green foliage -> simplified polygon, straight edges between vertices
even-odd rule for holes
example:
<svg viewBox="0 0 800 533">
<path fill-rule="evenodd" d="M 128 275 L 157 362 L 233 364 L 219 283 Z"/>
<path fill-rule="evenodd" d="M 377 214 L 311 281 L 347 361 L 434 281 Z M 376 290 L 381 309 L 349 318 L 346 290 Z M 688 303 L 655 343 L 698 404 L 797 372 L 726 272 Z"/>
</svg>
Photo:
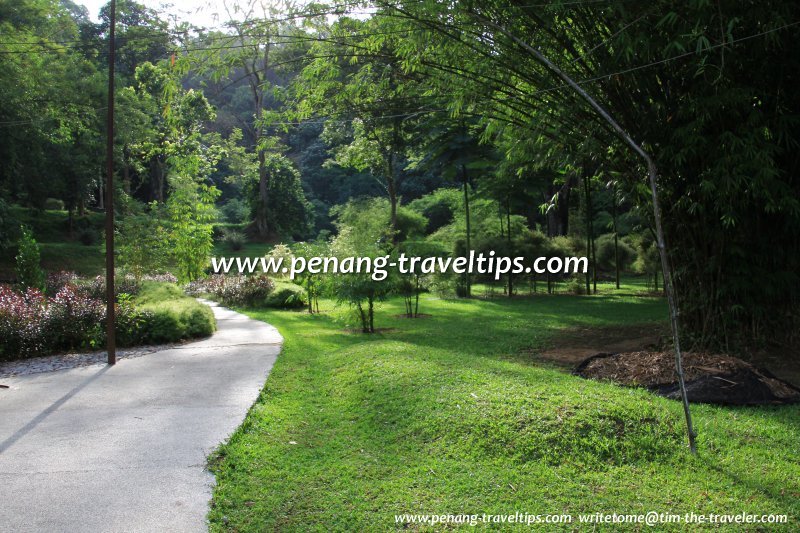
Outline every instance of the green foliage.
<svg viewBox="0 0 800 533">
<path fill-rule="evenodd" d="M 47 210 L 52 210 L 63 211 L 65 207 L 64 201 L 56 198 L 47 198 L 44 202 L 43 207 Z"/>
<path fill-rule="evenodd" d="M 273 264 L 281 263 L 284 266 L 276 271 L 274 270 L 264 272 L 275 277 L 284 278 L 288 277 L 288 273 L 284 272 L 281 268 L 287 268 L 292 262 L 294 255 L 292 249 L 288 246 L 282 243 L 279 243 L 272 247 L 270 251 L 264 257 Z"/>
<path fill-rule="evenodd" d="M 375 258 L 386 255 L 391 241 L 392 229 L 387 220 L 386 200 L 375 198 L 349 202 L 345 205 L 334 208 L 333 212 L 337 218 L 338 235 L 332 241 L 330 247 L 331 254 L 339 259 L 340 264 L 345 258 L 371 258 L 374 264 Z M 372 273 L 367 273 L 363 271 L 359 273 L 341 274 L 331 277 L 330 288 L 340 304 L 347 304 L 356 315 L 363 333 L 374 333 L 374 305 L 390 293 L 392 284 L 383 279 L 373 279 Z"/>
<path fill-rule="evenodd" d="M 201 276 L 208 265 L 213 247 L 213 223 L 216 218 L 215 200 L 220 193 L 215 187 L 197 183 L 188 179 L 175 179 L 172 192 L 167 202 L 166 211 L 170 221 L 169 237 L 170 253 L 176 264 L 179 280 L 183 282 L 195 280 Z"/>
<path fill-rule="evenodd" d="M 430 234 L 453 222 L 456 215 L 459 211 L 463 211 L 463 192 L 457 189 L 447 188 L 442 188 L 409 203 L 408 208 L 418 213 L 427 219 L 425 233 Z"/>
<path fill-rule="evenodd" d="M 247 204 L 243 199 L 237 198 L 232 198 L 223 205 L 220 210 L 221 214 L 228 223 L 239 224 L 249 221 L 250 210 Z"/>
<path fill-rule="evenodd" d="M 276 281 L 274 290 L 267 296 L 264 302 L 264 307 L 281 308 L 302 308 L 308 306 L 308 297 L 306 291 L 303 287 L 293 283 L 284 281 Z"/>
<path fill-rule="evenodd" d="M 0 252 L 3 252 L 9 248 L 16 239 L 15 237 L 19 230 L 20 226 L 19 222 L 14 218 L 8 205 L 1 197 L 0 199 Z"/>
<path fill-rule="evenodd" d="M 150 206 L 149 210 L 127 215 L 118 221 L 118 233 L 115 240 L 115 246 L 119 263 L 122 269 L 133 274 L 135 278 L 140 280 L 144 275 L 159 272 L 163 270 L 171 248 L 168 241 L 169 235 L 165 226 L 165 222 L 161 217 L 161 209 L 155 203 Z"/>
<path fill-rule="evenodd" d="M 268 225 L 276 235 L 287 238 L 297 237 L 301 238 L 306 237 L 313 226 L 313 215 L 312 206 L 305 197 L 298 172 L 290 159 L 282 155 L 270 153 L 266 155 L 265 168 L 270 177 L 268 184 L 267 204 L 265 209 Z M 251 214 L 254 218 L 262 207 L 258 180 L 253 179 L 246 184 L 245 193 L 251 205 Z"/>
<path fill-rule="evenodd" d="M 14 359 L 78 349 L 90 350 L 102 347 L 105 341 L 105 291 L 102 279 L 87 282 L 67 273 L 60 273 L 47 284 L 53 295 L 46 298 L 37 289 L 28 289 L 24 292 L 13 291 L 9 286 L 0 286 L 0 359 Z M 118 289 L 116 307 L 116 330 L 118 343 L 123 346 L 172 342 L 211 334 L 216 329 L 213 314 L 208 307 L 185 295 L 174 284 L 162 282 L 146 282 L 140 287 L 123 278 L 115 285 Z"/>
<path fill-rule="evenodd" d="M 319 300 L 325 290 L 330 284 L 330 275 L 323 273 L 312 273 L 307 269 L 302 272 L 295 275 L 296 281 L 305 288 L 306 298 L 309 313 L 319 312 Z M 328 241 L 318 241 L 316 242 L 303 242 L 297 243 L 292 247 L 292 251 L 295 257 L 301 257 L 305 259 L 307 264 L 310 259 L 317 257 L 328 257 L 331 251 Z"/>
<path fill-rule="evenodd" d="M 193 298 L 186 296 L 180 288 L 173 284 L 153 282 L 144 282 L 141 291 L 133 298 L 133 302 L 142 312 L 147 314 L 139 326 L 137 343 L 164 343 L 175 342 L 185 339 L 208 336 L 216 330 L 216 324 L 213 313 L 209 307 L 200 303 Z"/>
<path fill-rule="evenodd" d="M 209 277 L 195 280 L 188 284 L 185 289 L 187 294 L 194 296 L 209 296 L 228 306 L 237 306 L 248 305 L 257 307 L 264 305 L 266 300 L 275 288 L 275 284 L 270 277 L 265 274 L 241 275 L 229 276 L 216 274 Z"/>
<path fill-rule="evenodd" d="M 224 229 L 221 242 L 231 250 L 234 251 L 238 251 L 243 248 L 247 240 L 245 235 L 243 232 L 233 229 Z"/>
<path fill-rule="evenodd" d="M 45 287 L 45 277 L 40 265 L 40 249 L 30 230 L 22 226 L 20 239 L 17 244 L 18 251 L 16 257 L 16 274 L 18 284 L 24 289 L 35 289 L 43 291 Z"/>
<path fill-rule="evenodd" d="M 615 270 L 615 261 L 614 238 L 614 234 L 604 234 L 597 238 L 595 243 L 596 251 L 597 269 L 608 272 Z M 618 247 L 617 252 L 620 270 L 627 270 L 637 258 L 635 249 L 625 239 L 620 237 L 617 244 Z"/>
<path fill-rule="evenodd" d="M 90 228 L 84 228 L 79 231 L 78 236 L 78 240 L 85 246 L 90 246 L 94 245 L 97 241 L 97 232 Z"/>
</svg>

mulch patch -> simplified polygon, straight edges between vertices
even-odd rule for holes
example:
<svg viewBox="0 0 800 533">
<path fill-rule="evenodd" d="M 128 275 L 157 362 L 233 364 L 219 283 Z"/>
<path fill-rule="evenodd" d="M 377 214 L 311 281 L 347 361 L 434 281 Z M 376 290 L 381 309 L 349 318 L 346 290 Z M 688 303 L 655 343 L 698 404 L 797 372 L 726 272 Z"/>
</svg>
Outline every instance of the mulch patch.
<svg viewBox="0 0 800 533">
<path fill-rule="evenodd" d="M 684 374 L 688 396 L 691 402 L 736 405 L 786 404 L 800 402 L 800 389 L 776 377 L 768 371 L 757 367 L 741 359 L 727 355 L 696 352 L 685 352 L 683 356 Z M 610 380 L 623 385 L 645 387 L 665 397 L 679 399 L 680 391 L 676 380 L 674 352 L 633 351 L 613 354 L 600 353 L 586 359 L 576 367 L 573 373 L 588 379 Z"/>
</svg>

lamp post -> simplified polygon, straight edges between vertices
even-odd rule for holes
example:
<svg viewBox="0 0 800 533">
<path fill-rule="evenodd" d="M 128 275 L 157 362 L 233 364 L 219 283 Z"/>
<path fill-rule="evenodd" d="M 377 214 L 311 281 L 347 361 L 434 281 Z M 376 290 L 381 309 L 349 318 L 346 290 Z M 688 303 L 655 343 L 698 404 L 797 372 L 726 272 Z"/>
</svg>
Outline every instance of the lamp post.
<svg viewBox="0 0 800 533">
<path fill-rule="evenodd" d="M 115 0 L 110 0 L 110 21 L 108 68 L 108 98 L 107 121 L 107 157 L 106 196 L 105 206 L 106 210 L 106 229 L 106 291 L 107 309 L 106 314 L 107 324 L 107 344 L 108 364 L 113 366 L 116 362 L 115 315 L 115 295 L 114 284 L 115 280 L 114 245 L 114 231 L 113 174 L 114 170 L 113 159 L 114 127 L 114 94 L 115 54 Z"/>
</svg>

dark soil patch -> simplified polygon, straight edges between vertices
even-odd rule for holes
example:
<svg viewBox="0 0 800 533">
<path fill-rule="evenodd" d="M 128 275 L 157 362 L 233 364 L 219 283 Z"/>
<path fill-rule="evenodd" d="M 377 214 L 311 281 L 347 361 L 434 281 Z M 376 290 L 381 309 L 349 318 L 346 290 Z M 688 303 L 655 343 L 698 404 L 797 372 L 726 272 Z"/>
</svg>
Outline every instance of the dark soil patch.
<svg viewBox="0 0 800 533">
<path fill-rule="evenodd" d="M 689 400 L 693 402 L 735 405 L 752 405 L 779 404 L 800 402 L 800 389 L 776 377 L 767 370 L 759 368 L 741 359 L 727 355 L 686 352 L 683 361 L 685 379 Z M 645 387 L 668 398 L 679 399 L 680 393 L 675 375 L 674 354 L 669 351 L 635 351 L 615 354 L 601 353 L 590 357 L 577 366 L 574 373 L 585 378 L 610 380 L 623 385 Z"/>
<path fill-rule="evenodd" d="M 633 351 L 658 349 L 668 334 L 667 325 L 657 324 L 604 327 L 579 327 L 569 328 L 559 332 L 556 338 L 551 339 L 548 346 L 542 349 L 528 351 L 529 355 L 571 368 L 593 355 L 600 353 L 613 353 Z"/>
</svg>

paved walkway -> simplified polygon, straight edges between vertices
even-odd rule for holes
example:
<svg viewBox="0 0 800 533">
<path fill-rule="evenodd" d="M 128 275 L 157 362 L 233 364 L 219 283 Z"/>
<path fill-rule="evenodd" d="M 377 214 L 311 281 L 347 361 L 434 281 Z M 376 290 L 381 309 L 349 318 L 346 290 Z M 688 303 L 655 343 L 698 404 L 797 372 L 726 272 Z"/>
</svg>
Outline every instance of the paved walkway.
<svg viewBox="0 0 800 533">
<path fill-rule="evenodd" d="M 212 304 L 219 331 L 208 339 L 134 359 L 120 360 L 116 366 L 95 366 L 3 379 L 9 389 L 0 388 L 0 531 L 128 532 L 135 531 L 204 531 L 213 478 L 205 468 L 207 455 L 237 427 L 256 398 L 280 350 L 281 337 L 274 327 Z"/>
</svg>

